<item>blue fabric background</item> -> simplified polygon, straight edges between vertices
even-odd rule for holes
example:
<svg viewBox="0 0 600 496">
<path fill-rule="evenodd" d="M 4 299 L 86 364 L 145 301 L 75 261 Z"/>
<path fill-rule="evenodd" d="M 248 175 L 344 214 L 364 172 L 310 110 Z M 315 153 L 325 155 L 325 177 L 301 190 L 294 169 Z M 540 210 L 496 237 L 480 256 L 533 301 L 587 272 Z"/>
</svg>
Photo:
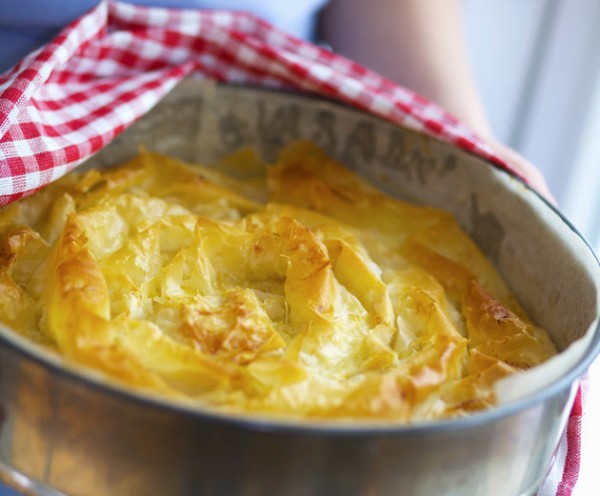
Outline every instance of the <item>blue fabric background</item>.
<svg viewBox="0 0 600 496">
<path fill-rule="evenodd" d="M 0 2 L 0 73 L 6 71 L 27 54 L 36 49 L 56 36 L 64 26 L 98 4 L 100 0 L 10 0 Z M 291 2 L 276 0 L 123 0 L 128 3 L 152 6 L 167 6 L 173 8 L 191 8 L 245 10 L 251 11 L 291 34 L 306 39 L 313 39 L 318 11 L 326 4 L 327 0 L 295 0 Z"/>
</svg>

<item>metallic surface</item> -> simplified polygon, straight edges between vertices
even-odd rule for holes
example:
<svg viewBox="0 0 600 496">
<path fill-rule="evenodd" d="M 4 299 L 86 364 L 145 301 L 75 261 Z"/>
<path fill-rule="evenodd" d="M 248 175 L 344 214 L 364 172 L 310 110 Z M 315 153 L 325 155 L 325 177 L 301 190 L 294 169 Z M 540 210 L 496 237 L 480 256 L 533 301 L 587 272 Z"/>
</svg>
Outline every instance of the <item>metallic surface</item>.
<svg viewBox="0 0 600 496">
<path fill-rule="evenodd" d="M 527 398 L 469 418 L 411 426 L 304 425 L 255 419 L 230 418 L 171 404 L 125 390 L 89 373 L 77 371 L 0 328 L 0 479 L 31 494 L 119 495 L 323 495 L 386 494 L 498 496 L 532 494 L 546 473 L 569 414 L 577 380 L 597 353 L 600 343 L 597 328 L 583 359 L 551 386 Z M 406 132 L 409 140 L 421 140 L 424 159 L 413 158 L 414 181 L 419 182 L 438 166 L 438 177 L 445 173 L 439 164 L 454 168 L 462 156 L 450 147 Z M 169 114 L 186 129 L 208 125 L 190 110 L 193 101 L 207 112 L 206 97 L 191 83 L 164 105 L 158 119 L 164 123 Z M 134 146 L 136 133 L 152 144 L 151 120 L 142 121 L 95 159 L 97 163 L 114 163 Z M 597 323 L 597 298 L 595 294 L 579 319 L 563 334 L 553 336 L 563 347 Z M 293 115 L 280 115 L 280 120 L 260 131 L 265 148 L 278 146 L 285 139 L 294 138 Z M 369 153 L 368 132 L 360 124 L 351 128 L 357 134 L 336 152 L 352 162 L 357 155 Z M 246 126 L 224 125 L 220 120 L 221 138 L 232 148 L 239 146 L 239 133 L 250 132 Z M 281 94 L 300 107 L 313 105 L 325 123 L 319 138 L 327 138 L 327 114 L 320 114 L 323 105 L 335 114 L 336 105 L 316 103 Z M 269 94 L 235 89 L 209 89 L 226 101 L 229 95 L 240 93 L 243 99 L 263 98 Z M 193 139 L 182 142 L 176 140 L 164 147 L 178 150 L 182 158 L 194 158 Z M 492 257 L 502 259 L 501 238 L 487 250 Z M 588 291 L 596 277 L 573 282 Z M 483 214 L 473 217 L 473 230 L 481 229 Z M 433 146 L 441 158 L 429 159 L 427 149 Z M 392 127 L 372 118 L 374 129 Z M 478 211 L 486 207 L 483 197 L 474 202 Z M 267 134 L 276 127 L 283 135 Z M 198 140 L 208 140 L 205 128 Z M 584 269 L 598 273 L 597 265 Z M 365 119 L 358 111 L 346 111 Z M 576 245 L 578 234 L 571 230 Z M 556 215 L 556 222 L 565 222 Z"/>
</svg>

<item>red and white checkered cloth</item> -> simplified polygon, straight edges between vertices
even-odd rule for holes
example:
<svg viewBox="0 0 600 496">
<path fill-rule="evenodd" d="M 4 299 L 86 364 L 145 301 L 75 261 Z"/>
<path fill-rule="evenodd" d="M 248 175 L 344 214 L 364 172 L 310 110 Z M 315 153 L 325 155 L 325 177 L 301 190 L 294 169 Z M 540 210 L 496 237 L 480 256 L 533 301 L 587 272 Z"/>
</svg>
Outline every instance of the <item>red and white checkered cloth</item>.
<svg viewBox="0 0 600 496">
<path fill-rule="evenodd" d="M 509 165 L 455 118 L 433 103 L 361 66 L 331 52 L 287 35 L 249 13 L 223 11 L 173 10 L 104 2 L 67 27 L 51 42 L 28 56 L 0 78 L 0 205 L 6 204 L 32 192 L 60 177 L 107 144 L 153 106 L 180 80 L 190 74 L 221 81 L 303 90 L 332 97 L 380 116 L 394 123 L 424 132 L 480 155 L 516 174 Z M 569 495 L 578 477 L 580 448 L 581 390 L 578 395 L 552 471 L 541 491 L 545 494 Z"/>
</svg>

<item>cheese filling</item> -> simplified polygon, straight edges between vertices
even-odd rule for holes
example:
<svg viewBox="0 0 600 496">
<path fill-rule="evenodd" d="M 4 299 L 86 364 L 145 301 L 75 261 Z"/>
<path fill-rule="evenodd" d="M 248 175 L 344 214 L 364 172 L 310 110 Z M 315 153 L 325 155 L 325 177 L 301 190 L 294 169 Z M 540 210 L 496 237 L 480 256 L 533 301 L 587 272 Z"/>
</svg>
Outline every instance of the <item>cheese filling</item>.
<svg viewBox="0 0 600 496">
<path fill-rule="evenodd" d="M 191 165 L 147 151 L 120 167 L 71 174 L 34 195 L 0 210 L 0 321 L 30 339 L 76 363 L 96 369 L 123 383 L 219 411 L 320 419 L 380 419 L 402 423 L 468 414 L 495 405 L 494 381 L 534 366 L 557 353 L 546 332 L 532 323 L 496 271 L 449 213 L 433 208 L 415 206 L 384 195 L 308 142 L 289 144 L 275 165 L 255 167 L 259 159 L 249 150 L 242 150 L 212 168 Z"/>
</svg>

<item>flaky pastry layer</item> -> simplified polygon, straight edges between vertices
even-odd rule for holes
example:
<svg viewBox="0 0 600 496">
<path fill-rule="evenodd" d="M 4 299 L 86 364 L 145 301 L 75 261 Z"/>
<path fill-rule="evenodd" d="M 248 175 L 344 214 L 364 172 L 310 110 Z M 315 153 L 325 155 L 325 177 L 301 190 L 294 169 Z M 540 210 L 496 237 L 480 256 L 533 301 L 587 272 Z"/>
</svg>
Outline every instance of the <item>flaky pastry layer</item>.
<svg viewBox="0 0 600 496">
<path fill-rule="evenodd" d="M 275 165 L 266 167 L 251 150 L 242 150 L 213 167 L 194 166 L 147 151 L 122 166 L 69 175 L 31 197 L 0 211 L 0 320 L 18 332 L 74 362 L 95 368 L 126 384 L 218 410 L 318 419 L 385 419 L 395 423 L 462 415 L 494 405 L 494 383 L 500 378 L 537 365 L 557 353 L 546 332 L 532 324 L 494 268 L 448 212 L 415 206 L 384 195 L 308 142 L 288 145 Z"/>
</svg>

